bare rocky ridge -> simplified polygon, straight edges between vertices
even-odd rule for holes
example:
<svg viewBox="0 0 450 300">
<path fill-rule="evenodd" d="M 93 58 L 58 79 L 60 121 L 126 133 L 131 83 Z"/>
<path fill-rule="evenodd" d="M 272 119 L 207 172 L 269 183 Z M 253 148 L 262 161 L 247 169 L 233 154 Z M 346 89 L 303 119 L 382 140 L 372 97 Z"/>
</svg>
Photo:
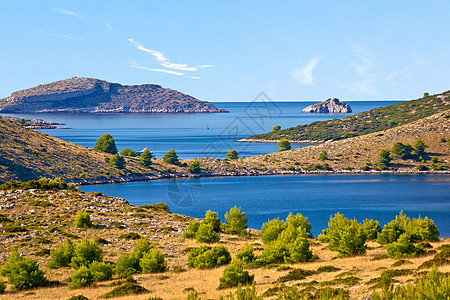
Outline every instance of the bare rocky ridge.
<svg viewBox="0 0 450 300">
<path fill-rule="evenodd" d="M 351 113 L 352 111 L 350 107 L 347 103 L 340 101 L 336 98 L 330 99 L 332 98 L 330 98 L 325 101 L 311 105 L 302 110 L 303 113 Z"/>
<path fill-rule="evenodd" d="M 208 113 L 229 112 L 225 110 L 217 108 L 212 104 L 174 90 L 168 89 L 154 84 L 132 85 L 123 85 L 91 78 L 79 78 L 76 77 L 39 86 L 15 92 L 8 97 L 0 100 L 0 112 L 13 113 L 71 112 L 82 113 Z"/>
</svg>

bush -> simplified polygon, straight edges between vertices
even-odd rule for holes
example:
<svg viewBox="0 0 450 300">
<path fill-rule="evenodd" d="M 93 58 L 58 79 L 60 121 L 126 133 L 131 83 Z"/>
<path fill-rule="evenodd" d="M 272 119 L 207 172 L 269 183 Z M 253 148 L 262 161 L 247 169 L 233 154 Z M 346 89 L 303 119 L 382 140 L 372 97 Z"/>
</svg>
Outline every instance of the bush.
<svg viewBox="0 0 450 300">
<path fill-rule="evenodd" d="M 11 284 L 14 290 L 24 290 L 42 286 L 46 286 L 48 282 L 44 275 L 44 271 L 39 270 L 39 266 L 37 261 L 30 258 L 25 259 L 19 255 L 17 251 L 13 251 L 9 256 L 8 260 L 3 266 L 0 270 L 0 275 L 8 277 L 8 283 Z"/>
<path fill-rule="evenodd" d="M 147 149 L 143 149 L 145 150 L 141 153 L 139 160 L 139 163 L 146 167 L 150 167 L 148 166 L 152 165 L 152 160 L 154 157 L 151 152 Z"/>
<path fill-rule="evenodd" d="M 244 263 L 248 263 L 253 262 L 256 258 L 253 247 L 250 245 L 246 245 L 246 246 L 238 251 L 236 255 L 236 259 L 243 261 Z"/>
<path fill-rule="evenodd" d="M 69 300 L 88 300 L 90 299 L 83 295 L 75 295 L 77 296 L 73 296 L 68 299 Z"/>
<path fill-rule="evenodd" d="M 395 220 L 393 220 L 386 225 L 384 227 L 381 233 L 378 234 L 377 242 L 381 244 L 389 244 L 393 242 L 397 241 L 401 234 L 406 233 L 411 236 L 411 242 L 430 241 L 438 241 L 440 233 L 432 220 L 427 217 L 423 218 L 413 219 L 412 220 L 401 211 L 399 215 L 396 216 Z"/>
<path fill-rule="evenodd" d="M 294 216 L 291 211 L 286 219 L 286 224 L 289 225 L 291 224 L 292 225 L 295 227 L 299 227 L 304 228 L 309 237 L 313 237 L 311 230 L 312 228 L 311 223 L 309 223 L 308 218 L 303 216 L 302 214 L 298 213 Z"/>
<path fill-rule="evenodd" d="M 377 239 L 377 236 L 380 231 L 381 233 L 381 227 L 379 222 L 375 220 L 375 221 L 371 219 L 370 220 L 366 218 L 363 222 L 362 226 L 364 231 L 366 234 L 368 240 L 373 240 Z"/>
<path fill-rule="evenodd" d="M 234 234 L 243 235 L 246 233 L 247 225 L 248 218 L 246 217 L 244 212 L 241 211 L 241 208 L 237 208 L 235 205 L 234 207 L 230 209 L 230 211 L 225 214 L 226 223 L 224 225 L 224 229 L 225 233 L 230 234 Z"/>
<path fill-rule="evenodd" d="M 328 249 L 339 252 L 338 256 L 343 257 L 364 254 L 367 248 L 365 244 L 367 236 L 362 225 L 358 224 L 356 220 L 350 220 L 346 218 L 341 213 L 336 213 L 334 217 L 330 217 L 330 220 L 328 226 L 318 238 L 322 242 L 329 242 Z"/>
<path fill-rule="evenodd" d="M 383 149 L 381 149 L 379 154 L 378 163 L 379 167 L 383 169 L 383 167 L 387 167 L 392 159 L 390 155 L 390 154 L 389 150 Z"/>
<path fill-rule="evenodd" d="M 167 263 L 165 262 L 164 255 L 163 253 L 156 249 L 155 249 L 147 253 L 144 253 L 142 258 L 139 264 L 141 268 L 143 273 L 152 273 L 163 272 L 167 267 Z"/>
<path fill-rule="evenodd" d="M 291 148 L 291 143 L 287 140 L 289 139 L 283 138 L 281 139 L 280 139 L 278 143 L 276 144 L 280 147 L 278 151 L 280 152 L 283 151 L 290 150 Z"/>
<path fill-rule="evenodd" d="M 402 233 L 404 234 L 401 234 L 397 241 L 390 244 L 386 246 L 387 253 L 388 257 L 396 259 L 403 258 L 401 257 L 416 256 L 422 254 L 425 252 L 423 249 L 415 247 L 413 243 L 411 243 L 410 238 L 411 240 L 411 236 L 406 233 Z"/>
<path fill-rule="evenodd" d="M 126 162 L 124 157 L 120 155 L 116 154 L 114 154 L 114 155 L 110 157 L 109 162 L 110 165 L 118 169 L 122 169 L 126 166 Z"/>
<path fill-rule="evenodd" d="M 0 294 L 3 294 L 6 288 L 6 286 L 3 280 L 0 278 Z"/>
<path fill-rule="evenodd" d="M 219 234 L 215 231 L 213 226 L 212 224 L 208 224 L 202 223 L 199 227 L 197 232 L 196 234 L 196 238 L 197 242 L 212 243 L 219 242 L 220 238 Z"/>
<path fill-rule="evenodd" d="M 99 151 L 113 154 L 117 154 L 118 153 L 116 145 L 114 140 L 110 134 L 108 133 L 109 134 L 105 134 L 98 138 L 94 147 L 94 150 L 98 150 Z"/>
<path fill-rule="evenodd" d="M 421 156 L 425 153 L 425 150 L 427 147 L 421 139 L 419 139 L 415 142 L 414 147 L 414 151 L 416 155 Z"/>
<path fill-rule="evenodd" d="M 69 289 L 74 289 L 86 287 L 91 286 L 94 282 L 94 276 L 90 269 L 87 267 L 83 265 L 76 271 L 74 273 L 71 278 L 72 283 L 69 285 Z"/>
<path fill-rule="evenodd" d="M 102 251 L 93 238 L 92 240 L 84 240 L 79 243 L 75 248 L 73 256 L 71 260 L 71 267 L 77 270 L 82 266 L 89 266 L 92 262 L 97 261 L 101 261 Z"/>
<path fill-rule="evenodd" d="M 226 158 L 231 160 L 234 159 L 238 159 L 239 157 L 239 156 L 236 150 L 234 149 L 231 150 L 227 152 L 229 153 L 226 154 Z"/>
<path fill-rule="evenodd" d="M 136 295 L 149 293 L 149 291 L 141 286 L 134 283 L 127 283 L 125 284 L 115 288 L 111 291 L 107 293 L 100 296 L 99 298 L 102 299 L 106 299 L 125 296 Z"/>
<path fill-rule="evenodd" d="M 183 233 L 183 237 L 188 239 L 195 238 L 195 236 L 199 228 L 200 225 L 201 224 L 195 221 L 191 221 L 188 225 L 187 228 Z"/>
<path fill-rule="evenodd" d="M 219 232 L 220 230 L 220 222 L 221 222 L 217 212 L 214 212 L 210 210 L 208 210 L 205 215 L 205 219 L 202 220 L 202 224 L 210 224 L 212 225 L 215 232 Z"/>
<path fill-rule="evenodd" d="M 93 275 L 93 279 L 95 282 L 100 281 L 105 281 L 111 279 L 113 274 L 113 267 L 110 263 L 95 261 L 90 264 L 89 269 L 92 273 Z"/>
<path fill-rule="evenodd" d="M 190 173 L 197 174 L 201 173 L 201 170 L 200 165 L 198 161 L 199 160 L 195 160 L 193 161 L 189 164 L 189 168 L 188 168 Z"/>
<path fill-rule="evenodd" d="M 139 156 L 137 152 L 127 147 L 123 149 L 119 154 L 122 156 L 138 157 Z"/>
<path fill-rule="evenodd" d="M 425 171 L 429 168 L 424 165 L 418 165 L 417 168 L 419 171 Z"/>
<path fill-rule="evenodd" d="M 140 261 L 141 257 L 139 253 L 133 252 L 129 253 L 122 254 L 118 259 L 117 258 L 115 269 L 114 268 L 115 273 L 121 277 L 125 277 L 129 275 L 135 274 L 140 272 Z"/>
<path fill-rule="evenodd" d="M 326 151 L 324 150 L 323 149 L 319 156 L 319 160 L 322 160 L 323 161 L 328 159 L 328 156 Z"/>
<path fill-rule="evenodd" d="M 181 164 L 180 163 L 179 159 L 174 149 L 171 149 L 173 150 L 169 150 L 165 155 L 164 154 L 163 161 L 169 164 L 177 165 Z"/>
<path fill-rule="evenodd" d="M 248 271 L 243 271 L 244 266 L 243 262 L 239 260 L 234 260 L 230 265 L 226 267 L 219 281 L 220 282 L 219 289 L 222 289 L 230 287 L 234 287 L 238 285 L 238 284 L 242 284 L 246 285 L 252 283 L 254 279 L 254 275 L 249 275 Z"/>
<path fill-rule="evenodd" d="M 74 247 L 73 242 L 69 239 L 67 239 L 61 247 L 51 250 L 50 253 L 51 258 L 46 265 L 50 268 L 54 268 L 55 269 L 61 267 L 65 267 L 69 266 L 70 263 L 74 253 Z"/>
<path fill-rule="evenodd" d="M 85 211 L 80 211 L 76 214 L 75 218 L 75 222 L 74 220 L 73 226 L 79 228 L 89 228 L 93 226 L 93 225 L 91 221 L 89 213 Z"/>
<path fill-rule="evenodd" d="M 278 218 L 268 221 L 267 223 L 263 223 L 260 234 L 262 241 L 266 244 L 277 239 L 279 234 L 287 227 L 286 223 Z"/>
<path fill-rule="evenodd" d="M 406 159 L 411 157 L 411 153 L 413 149 L 411 145 L 407 144 L 404 144 L 400 142 L 396 142 L 391 149 L 391 151 L 390 151 L 394 157 L 397 157 L 402 159 Z"/>
<path fill-rule="evenodd" d="M 139 257 L 142 258 L 143 254 L 149 252 L 151 248 L 151 245 L 148 240 L 144 238 L 140 238 L 135 241 L 134 246 L 133 252 L 137 254 L 138 254 Z"/>
<path fill-rule="evenodd" d="M 43 177 L 38 180 L 33 180 L 25 182 L 12 180 L 0 186 L 0 190 L 10 190 L 21 189 L 26 190 L 30 189 L 49 190 L 57 189 L 60 190 L 65 190 L 78 191 L 76 185 L 72 183 L 67 183 L 60 178 L 51 179 Z"/>
<path fill-rule="evenodd" d="M 231 256 L 227 249 L 223 246 L 218 246 L 210 248 L 205 246 L 194 248 L 190 251 L 188 258 L 188 267 L 193 268 L 201 269 L 212 268 L 219 265 L 228 264 L 231 260 Z"/>
<path fill-rule="evenodd" d="M 136 240 L 141 238 L 142 237 L 138 234 L 133 232 L 128 232 L 130 233 L 121 234 L 119 237 L 119 238 L 126 239 Z"/>
</svg>

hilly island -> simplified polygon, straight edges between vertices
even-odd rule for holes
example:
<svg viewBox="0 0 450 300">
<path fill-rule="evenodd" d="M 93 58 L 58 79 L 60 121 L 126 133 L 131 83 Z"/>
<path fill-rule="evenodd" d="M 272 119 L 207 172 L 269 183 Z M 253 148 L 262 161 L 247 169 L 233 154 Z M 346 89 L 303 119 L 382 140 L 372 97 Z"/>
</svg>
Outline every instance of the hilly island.
<svg viewBox="0 0 450 300">
<path fill-rule="evenodd" d="M 221 113 L 228 111 L 217 108 L 212 104 L 174 90 L 168 89 L 155 84 L 131 85 L 124 85 L 91 78 L 82 78 L 75 77 L 68 79 L 54 82 L 15 92 L 6 98 L 0 99 L 0 112 L 7 113 L 31 113 L 54 112 L 91 113 Z"/>
</svg>

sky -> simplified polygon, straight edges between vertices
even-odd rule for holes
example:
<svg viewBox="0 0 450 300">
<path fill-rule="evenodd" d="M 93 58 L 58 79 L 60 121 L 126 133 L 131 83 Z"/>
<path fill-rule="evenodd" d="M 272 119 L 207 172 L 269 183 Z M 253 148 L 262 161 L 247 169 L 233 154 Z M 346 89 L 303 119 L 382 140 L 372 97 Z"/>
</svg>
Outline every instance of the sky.
<svg viewBox="0 0 450 300">
<path fill-rule="evenodd" d="M 0 0 L 0 31 L 2 42 L 0 49 L 0 98 L 6 97 L 15 91 L 71 77 L 90 77 L 125 84 L 153 83 L 189 94 L 201 100 L 212 101 L 251 101 L 263 91 L 273 100 L 322 100 L 335 97 L 341 100 L 403 100 L 420 98 L 424 92 L 434 94 L 450 90 L 450 27 L 448 15 L 450 4 L 449 0 L 344 1 L 134 1 L 69 1 L 14 1 Z"/>
</svg>

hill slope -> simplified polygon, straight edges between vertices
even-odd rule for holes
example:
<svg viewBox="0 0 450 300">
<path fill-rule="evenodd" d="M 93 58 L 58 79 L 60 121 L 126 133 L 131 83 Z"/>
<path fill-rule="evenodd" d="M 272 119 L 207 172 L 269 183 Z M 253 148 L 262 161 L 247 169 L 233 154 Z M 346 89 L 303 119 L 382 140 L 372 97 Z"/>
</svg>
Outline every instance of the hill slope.
<svg viewBox="0 0 450 300">
<path fill-rule="evenodd" d="M 23 127 L 0 117 L 0 183 L 12 180 L 26 180 L 37 179 L 41 176 L 53 178 L 60 177 L 67 181 L 80 182 L 87 180 L 91 181 L 95 180 L 105 182 L 140 177 L 153 178 L 167 175 L 162 170 L 168 167 L 179 172 L 184 169 L 168 164 L 156 159 L 151 169 L 138 165 L 138 158 L 127 157 L 127 165 L 125 169 L 119 170 L 106 163 L 104 159 L 111 156 L 111 154 L 103 153 L 55 138 L 46 134 Z"/>
<path fill-rule="evenodd" d="M 228 111 L 216 108 L 212 103 L 201 101 L 191 96 L 153 84 L 135 85 L 123 85 L 91 78 L 74 78 L 59 81 L 15 92 L 8 97 L 0 100 L 0 112 L 13 113 L 62 112 L 103 113 L 201 113 L 226 112 Z"/>
<path fill-rule="evenodd" d="M 450 109 L 450 91 L 447 92 L 385 107 L 378 108 L 339 119 L 335 119 L 327 121 L 319 121 L 308 124 L 267 133 L 250 136 L 246 141 L 266 140 L 267 141 L 276 141 L 282 138 L 286 138 L 292 141 L 316 141 L 337 140 L 366 134 L 381 131 L 418 120 L 445 110 Z"/>
</svg>

